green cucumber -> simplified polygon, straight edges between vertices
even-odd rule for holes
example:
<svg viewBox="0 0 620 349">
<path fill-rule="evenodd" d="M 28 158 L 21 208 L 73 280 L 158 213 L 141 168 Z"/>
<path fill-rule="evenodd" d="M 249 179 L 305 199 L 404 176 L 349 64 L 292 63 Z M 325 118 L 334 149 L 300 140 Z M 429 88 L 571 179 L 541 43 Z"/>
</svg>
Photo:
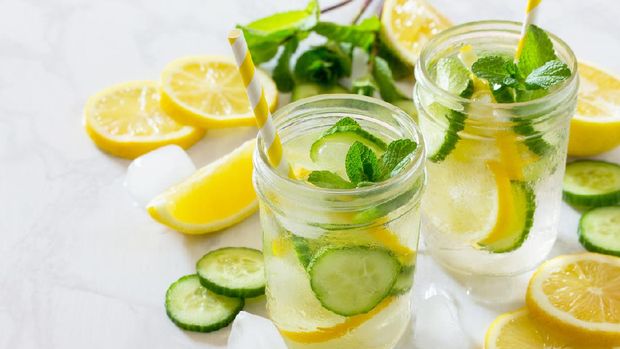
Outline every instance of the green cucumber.
<svg viewBox="0 0 620 349">
<path fill-rule="evenodd" d="M 586 250 L 599 253 L 617 256 L 620 257 L 620 206 L 609 206 L 607 207 L 600 207 L 592 209 L 583 214 L 580 220 L 578 232 L 579 236 L 579 240 Z"/>
<path fill-rule="evenodd" d="M 484 250 L 494 253 L 504 253 L 511 252 L 519 248 L 526 240 L 533 224 L 534 216 L 536 205 L 535 194 L 532 188 L 527 183 L 516 181 L 511 181 L 511 187 L 514 200 L 513 203 L 515 210 L 515 214 L 517 218 L 513 225 L 508 225 L 504 226 L 501 235 L 489 236 L 477 243 L 477 246 Z"/>
<path fill-rule="evenodd" d="M 291 101 L 296 101 L 305 98 L 323 94 L 346 94 L 350 92 L 343 87 L 339 85 L 330 86 L 328 87 L 317 84 L 311 83 L 296 83 L 292 91 L 291 97 Z"/>
<path fill-rule="evenodd" d="M 414 277 L 415 265 L 408 266 L 403 266 L 390 293 L 393 295 L 402 295 L 406 293 L 411 289 L 413 285 Z"/>
<path fill-rule="evenodd" d="M 349 117 L 344 117 L 331 127 L 324 132 L 322 134 L 311 146 L 310 153 L 310 157 L 314 162 L 318 161 L 319 153 L 322 147 L 330 142 L 334 142 L 352 144 L 357 141 L 367 146 L 376 152 L 382 152 L 386 150 L 388 145 L 384 141 L 361 128 L 361 126 L 353 119 Z"/>
<path fill-rule="evenodd" d="M 600 160 L 579 160 L 567 164 L 566 171 L 563 182 L 563 196 L 566 202 L 572 205 L 580 207 L 591 207 L 610 206 L 620 204 L 620 165 Z"/>
<path fill-rule="evenodd" d="M 445 118 L 448 122 L 448 126 L 441 140 L 434 149 L 428 149 L 428 159 L 433 162 L 437 163 L 441 162 L 455 149 L 460 137 L 458 133 L 464 130 L 467 115 L 463 112 L 453 110 L 436 102 L 429 106 L 429 110 L 433 114 L 433 117 Z M 459 95 L 464 98 L 470 98 L 474 91 L 473 82 L 470 80 L 466 89 Z"/>
<path fill-rule="evenodd" d="M 215 250 L 208 253 L 201 258 L 196 264 L 196 268 L 198 276 L 202 285 L 211 291 L 225 296 L 245 298 L 258 296 L 264 294 L 266 281 L 264 264 L 262 252 L 254 249 L 242 247 L 229 247 Z"/>
<path fill-rule="evenodd" d="M 319 251 L 312 260 L 308 268 L 312 290 L 324 308 L 343 316 L 351 316 L 366 313 L 374 308 L 389 295 L 401 270 L 401 266 L 398 260 L 389 250 L 364 246 L 351 246 L 349 247 L 328 247 Z"/>
<path fill-rule="evenodd" d="M 233 298 L 213 293 L 201 285 L 198 275 L 193 274 L 181 277 L 169 287 L 166 293 L 165 307 L 168 317 L 179 327 L 186 330 L 198 332 L 212 332 L 227 326 L 233 321 L 236 316 L 244 307 L 244 300 L 240 298 Z"/>
</svg>

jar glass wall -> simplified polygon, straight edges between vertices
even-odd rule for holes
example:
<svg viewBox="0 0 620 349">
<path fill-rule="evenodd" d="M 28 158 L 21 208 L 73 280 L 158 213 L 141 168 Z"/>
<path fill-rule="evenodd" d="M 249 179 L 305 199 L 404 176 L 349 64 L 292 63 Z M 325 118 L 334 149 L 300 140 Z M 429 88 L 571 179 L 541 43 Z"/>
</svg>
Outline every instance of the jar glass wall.
<svg viewBox="0 0 620 349">
<path fill-rule="evenodd" d="M 304 166 L 311 144 L 320 137 L 321 133 L 345 116 L 353 118 L 366 130 L 388 142 L 403 138 L 413 139 L 418 145 L 409 162 L 399 174 L 385 181 L 354 189 L 325 189 L 281 175 L 269 166 L 260 136 L 254 159 L 254 184 L 259 198 L 267 281 L 266 293 L 269 313 L 290 348 L 367 348 L 392 349 L 408 325 L 411 313 L 409 292 L 412 286 L 419 235 L 420 199 L 425 184 L 424 145 L 414 121 L 403 111 L 377 99 L 350 95 L 325 95 L 299 101 L 283 107 L 274 114 L 274 121 L 283 143 L 285 157 L 297 173 Z M 359 275 L 360 265 L 366 273 L 376 274 L 378 286 L 388 278 L 392 278 L 388 289 L 363 284 Z M 360 292 L 364 294 L 373 293 L 373 300 L 363 310 L 359 306 L 362 302 L 352 298 Z M 321 155 L 325 158 L 339 157 L 335 152 Z M 382 269 L 372 269 L 381 264 Z"/>
<path fill-rule="evenodd" d="M 427 166 L 429 181 L 423 204 L 423 228 L 425 241 L 435 259 L 449 269 L 464 274 L 499 276 L 517 275 L 532 269 L 543 260 L 550 251 L 556 239 L 561 201 L 562 185 L 566 156 L 569 122 L 575 110 L 578 82 L 576 58 L 568 46 L 554 35 L 550 35 L 559 59 L 566 63 L 573 73 L 569 79 L 546 95 L 526 102 L 496 104 L 490 94 L 473 95 L 471 99 L 458 96 L 441 89 L 434 81 L 432 69 L 439 58 L 462 54 L 464 47 L 478 57 L 490 54 L 513 56 L 520 36 L 520 23 L 500 21 L 485 21 L 464 24 L 444 31 L 431 40 L 422 53 L 415 70 L 417 82 L 413 92 L 420 119 L 419 123 L 427 144 Z"/>
</svg>

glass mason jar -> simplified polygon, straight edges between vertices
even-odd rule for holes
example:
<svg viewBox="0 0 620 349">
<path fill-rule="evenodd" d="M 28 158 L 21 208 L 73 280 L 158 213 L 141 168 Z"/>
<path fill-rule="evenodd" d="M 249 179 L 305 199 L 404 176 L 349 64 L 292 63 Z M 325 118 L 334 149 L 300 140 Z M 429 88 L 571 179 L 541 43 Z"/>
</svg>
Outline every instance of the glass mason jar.
<svg viewBox="0 0 620 349">
<path fill-rule="evenodd" d="M 538 265 L 549 253 L 556 239 L 560 209 L 570 119 L 575 111 L 578 82 L 576 58 L 570 48 L 556 36 L 549 34 L 559 58 L 569 66 L 574 74 L 561 85 L 542 97 L 525 102 L 501 104 L 493 102 L 490 92 L 466 99 L 443 90 L 432 79 L 431 68 L 439 58 L 458 54 L 464 50 L 480 55 L 489 54 L 504 54 L 513 58 L 520 35 L 521 25 L 515 22 L 497 21 L 483 21 L 464 24 L 442 32 L 429 42 L 421 54 L 415 72 L 417 82 L 414 91 L 414 99 L 419 115 L 419 124 L 427 144 L 427 168 L 429 180 L 422 207 L 422 223 L 425 241 L 435 260 L 451 270 L 463 275 L 509 276 L 522 274 Z"/>
<path fill-rule="evenodd" d="M 409 324 L 411 313 L 409 292 L 412 286 L 419 235 L 420 215 L 419 208 L 421 194 L 425 184 L 424 145 L 416 125 L 409 115 L 394 106 L 373 98 L 351 95 L 324 95 L 298 101 L 283 107 L 274 114 L 274 122 L 283 143 L 285 157 L 296 172 L 303 165 L 312 144 L 328 128 L 344 116 L 352 117 L 366 130 L 388 142 L 403 138 L 413 139 L 418 145 L 409 162 L 396 176 L 382 182 L 354 189 L 325 189 L 284 176 L 269 166 L 262 139 L 258 138 L 254 161 L 254 185 L 259 199 L 267 282 L 266 296 L 269 313 L 289 347 L 296 348 L 388 349 L 393 348 Z M 322 156 L 344 164 L 344 153 L 339 154 L 337 144 Z"/>
</svg>

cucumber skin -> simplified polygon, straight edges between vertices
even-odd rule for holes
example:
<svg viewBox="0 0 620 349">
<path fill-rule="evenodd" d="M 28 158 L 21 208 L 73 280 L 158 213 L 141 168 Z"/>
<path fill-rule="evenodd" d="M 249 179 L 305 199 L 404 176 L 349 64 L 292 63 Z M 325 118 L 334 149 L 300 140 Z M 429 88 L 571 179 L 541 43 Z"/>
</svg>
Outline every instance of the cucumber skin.
<svg viewBox="0 0 620 349">
<path fill-rule="evenodd" d="M 318 295 L 315 284 L 312 277 L 314 267 L 319 259 L 324 255 L 334 251 L 350 249 L 354 248 L 359 250 L 366 251 L 377 250 L 384 251 L 397 261 L 399 261 L 394 254 L 389 250 L 383 248 L 360 245 L 359 246 L 339 247 L 327 247 L 322 249 L 317 252 L 310 263 L 307 268 L 308 273 L 310 276 L 310 282 L 311 288 L 317 299 L 324 308 L 336 314 L 347 317 L 362 314 L 368 313 L 390 295 L 396 283 L 398 276 L 402 270 L 402 266 L 397 262 L 401 268 L 396 273 L 393 281 L 390 287 L 384 295 L 374 304 L 366 309 L 352 313 L 340 313 L 332 310 L 330 306 L 324 303 L 324 301 Z"/>
<path fill-rule="evenodd" d="M 244 247 L 226 247 L 211 251 L 197 261 L 196 265 L 196 269 L 199 280 L 202 285 L 209 290 L 220 295 L 226 296 L 234 298 L 250 298 L 260 296 L 265 293 L 265 284 L 261 287 L 257 288 L 248 288 L 238 289 L 228 288 L 217 284 L 213 282 L 207 278 L 201 275 L 198 267 L 201 261 L 211 253 L 222 250 L 229 249 L 242 249 L 263 253 L 260 251 L 255 249 Z"/>
<path fill-rule="evenodd" d="M 579 241 L 581 244 L 587 251 L 620 257 L 620 250 L 612 250 L 604 248 L 605 247 L 598 246 L 590 242 L 587 237 L 587 233 L 583 226 L 584 219 L 593 211 L 594 211 L 599 207 L 595 207 L 587 211 L 581 216 L 578 227 L 578 231 Z M 620 206 L 611 206 L 616 207 L 620 210 Z"/>
<path fill-rule="evenodd" d="M 520 239 L 510 246 L 510 247 L 502 249 L 497 249 L 495 250 L 488 248 L 488 245 L 480 245 L 483 249 L 494 254 L 511 252 L 521 247 L 529 235 L 531 229 L 533 225 L 535 211 L 536 209 L 536 198 L 535 194 L 533 190 L 527 183 L 523 182 L 514 181 L 510 184 L 521 186 L 522 190 L 524 191 L 526 196 L 526 200 L 529 204 L 526 213 L 524 228 L 521 234 Z"/>
<path fill-rule="evenodd" d="M 397 277 L 396 281 L 390 292 L 390 295 L 399 296 L 405 294 L 410 291 L 413 286 L 414 280 L 413 280 L 415 269 L 415 264 L 413 265 L 402 266 L 401 270 Z"/>
<path fill-rule="evenodd" d="M 592 195 L 588 195 L 576 194 L 563 189 L 563 199 L 570 205 L 578 207 L 590 208 L 606 206 L 612 206 L 620 204 L 620 190 L 604 194 Z M 566 165 L 567 168 L 573 164 L 581 163 L 602 164 L 617 166 L 617 164 L 610 162 L 599 160 L 579 160 L 571 162 Z"/>
<path fill-rule="evenodd" d="M 182 277 L 175 282 L 171 285 L 166 293 L 166 297 L 165 304 L 166 313 L 170 320 L 178 327 L 182 329 L 195 332 L 199 332 L 206 333 L 216 331 L 227 326 L 232 323 L 238 314 L 245 306 L 245 302 L 243 298 L 239 298 L 239 306 L 233 310 L 230 316 L 226 318 L 219 322 L 209 325 L 205 326 L 189 324 L 184 323 L 177 320 L 169 309 L 170 293 L 174 286 L 179 283 L 183 281 L 197 276 L 196 274 L 190 274 Z"/>
</svg>

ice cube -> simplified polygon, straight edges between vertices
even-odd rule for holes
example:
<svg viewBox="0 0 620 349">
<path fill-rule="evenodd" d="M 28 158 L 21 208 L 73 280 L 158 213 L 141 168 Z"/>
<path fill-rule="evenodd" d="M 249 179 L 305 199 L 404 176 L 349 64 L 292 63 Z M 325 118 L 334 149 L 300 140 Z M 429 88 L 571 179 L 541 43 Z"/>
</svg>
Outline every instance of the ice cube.
<svg viewBox="0 0 620 349">
<path fill-rule="evenodd" d="M 432 284 L 426 294 L 427 297 L 417 305 L 417 318 L 415 332 L 416 348 L 424 349 L 428 348 L 457 349 L 470 348 L 470 340 L 463 331 L 460 326 L 458 318 L 458 311 L 453 298 L 444 291 L 437 289 Z"/>
<path fill-rule="evenodd" d="M 188 177 L 196 171 L 196 167 L 186 152 L 180 147 L 176 145 L 168 145 L 157 149 L 143 155 L 133 160 L 128 168 L 124 184 L 136 204 L 143 207 L 153 198 L 171 186 L 180 182 Z"/>
<path fill-rule="evenodd" d="M 229 336 L 227 348 L 230 349 L 286 349 L 286 346 L 275 326 L 270 320 L 244 311 L 241 311 L 233 322 L 231 332 Z"/>
</svg>

